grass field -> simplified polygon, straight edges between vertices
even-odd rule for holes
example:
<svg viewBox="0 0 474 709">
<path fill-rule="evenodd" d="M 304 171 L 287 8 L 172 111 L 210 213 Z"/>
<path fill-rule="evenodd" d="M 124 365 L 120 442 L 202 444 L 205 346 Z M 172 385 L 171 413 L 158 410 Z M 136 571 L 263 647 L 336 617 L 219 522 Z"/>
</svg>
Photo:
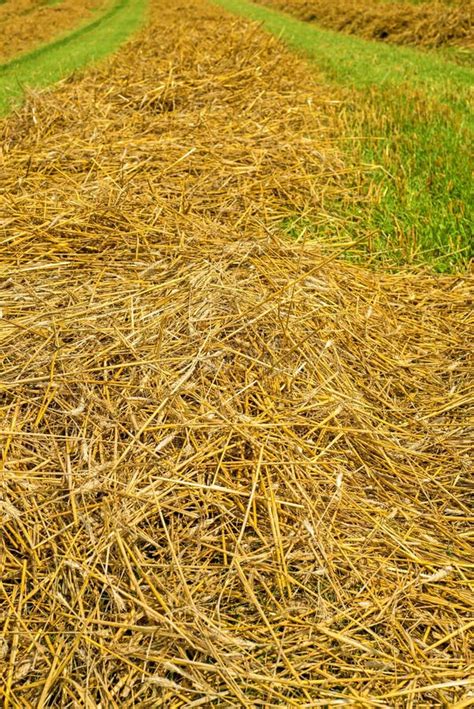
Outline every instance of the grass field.
<svg viewBox="0 0 474 709">
<path fill-rule="evenodd" d="M 250 4 L 150 0 L 148 13 L 134 0 L 86 33 L 28 56 L 28 84 L 68 75 L 49 90 L 30 89 L 0 125 L 0 698 L 1 707 L 166 707 L 468 707 L 472 702 L 472 558 L 473 282 L 458 225 L 437 244 L 420 226 L 439 217 L 425 203 L 433 194 L 413 177 L 437 153 L 422 130 L 421 107 L 428 132 L 434 107 L 457 119 L 459 132 L 470 130 L 467 103 L 469 71 L 405 50 L 326 33 Z M 437 133 L 440 174 L 447 163 L 445 133 Z M 263 26 L 230 11 L 265 13 Z M 107 48 L 117 50 L 111 57 L 86 68 L 91 57 L 104 57 Z M 118 50 L 118 43 L 143 22 L 142 29 Z M 402 89 L 410 97 L 401 110 Z M 75 58 L 81 70 L 69 75 Z M 446 205 L 439 182 L 439 204 Z"/>
</svg>

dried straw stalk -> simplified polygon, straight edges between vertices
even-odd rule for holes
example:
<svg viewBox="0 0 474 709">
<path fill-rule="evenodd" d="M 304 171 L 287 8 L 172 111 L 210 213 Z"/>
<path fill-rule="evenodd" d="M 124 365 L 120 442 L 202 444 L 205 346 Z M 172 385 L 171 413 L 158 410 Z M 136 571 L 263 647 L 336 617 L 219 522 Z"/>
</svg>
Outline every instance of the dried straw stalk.
<svg viewBox="0 0 474 709">
<path fill-rule="evenodd" d="M 474 50 L 474 0 L 454 0 L 454 2 L 443 2 L 428 0 L 420 4 L 415 4 L 409 0 L 394 2 L 387 0 L 321 0 L 257 0 L 260 4 L 269 5 L 290 13 L 305 21 L 316 22 L 326 27 L 370 39 L 381 40 L 400 45 L 411 45 L 431 48 L 445 46 L 459 46 Z"/>
<path fill-rule="evenodd" d="M 4 62 L 15 57 L 19 54 L 33 49 L 40 45 L 48 42 L 91 19 L 98 10 L 104 9 L 114 1 L 112 0 L 62 0 L 57 4 L 48 3 L 44 0 L 5 0 L 0 6 L 0 62 Z"/>
<path fill-rule="evenodd" d="M 468 277 L 433 276 L 421 270 L 375 273 L 337 258 L 344 245 L 291 242 L 278 235 L 281 217 L 298 211 L 315 220 L 331 219 L 324 206 L 327 193 L 344 197 L 344 170 L 328 137 L 335 107 L 301 64 L 256 28 L 198 0 L 191 7 L 156 1 L 149 29 L 107 65 L 30 100 L 27 106 L 2 124 L 0 284 L 1 585 L 0 694 L 4 707 L 352 706 L 467 706 L 469 687 L 470 571 L 469 502 L 470 310 Z"/>
</svg>

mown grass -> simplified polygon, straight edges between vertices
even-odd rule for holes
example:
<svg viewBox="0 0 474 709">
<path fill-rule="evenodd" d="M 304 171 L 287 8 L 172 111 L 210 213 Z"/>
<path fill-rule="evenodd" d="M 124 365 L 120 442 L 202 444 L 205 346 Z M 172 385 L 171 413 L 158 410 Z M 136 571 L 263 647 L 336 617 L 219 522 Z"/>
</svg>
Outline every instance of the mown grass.
<svg viewBox="0 0 474 709">
<path fill-rule="evenodd" d="M 98 61 L 114 51 L 140 26 L 144 18 L 148 0 L 116 0 L 108 10 L 87 24 L 52 42 L 0 66 L 0 116 L 6 114 L 21 101 L 27 88 L 34 87 L 44 87 L 58 80 L 91 62 Z"/>
<path fill-rule="evenodd" d="M 348 139 L 346 154 L 353 164 L 365 165 L 365 178 L 358 188 L 362 192 L 360 204 L 331 204 L 339 225 L 352 234 L 366 232 L 368 236 L 364 252 L 398 262 L 427 262 L 440 271 L 463 269 L 472 256 L 473 193 L 472 188 L 472 137 L 473 133 L 472 92 L 474 74 L 471 69 L 426 52 L 369 41 L 327 30 L 244 0 L 214 0 L 226 9 L 261 22 L 266 29 L 279 36 L 293 48 L 314 62 L 326 81 L 334 84 L 334 98 L 342 100 L 344 108 L 341 139 Z M 291 232 L 297 234 L 299 218 L 297 214 Z M 324 228 L 318 226 L 317 232 L 324 235 Z M 350 142 L 351 135 L 361 138 Z"/>
</svg>

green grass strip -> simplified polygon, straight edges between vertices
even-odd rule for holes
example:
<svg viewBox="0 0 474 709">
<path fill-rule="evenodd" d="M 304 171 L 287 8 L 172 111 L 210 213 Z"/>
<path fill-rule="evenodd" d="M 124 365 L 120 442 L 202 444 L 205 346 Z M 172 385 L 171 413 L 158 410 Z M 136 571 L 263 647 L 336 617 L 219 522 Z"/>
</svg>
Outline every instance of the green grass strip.
<svg viewBox="0 0 474 709">
<path fill-rule="evenodd" d="M 116 0 L 112 7 L 91 22 L 52 42 L 20 56 L 0 66 L 0 115 L 5 115 L 11 110 L 12 106 L 20 102 L 27 87 L 44 87 L 55 82 L 90 63 L 98 61 L 114 51 L 134 32 L 140 27 L 144 20 L 148 0 Z"/>
<path fill-rule="evenodd" d="M 474 84 L 474 72 L 469 68 L 423 51 L 374 42 L 324 29 L 246 0 L 214 0 L 225 9 L 260 22 L 265 29 L 280 37 L 291 47 L 311 60 L 334 88 L 335 98 L 343 99 L 346 106 L 346 133 L 340 137 L 349 140 L 351 135 L 362 135 L 364 139 L 354 143 L 347 156 L 352 162 L 373 166 L 371 176 L 367 178 L 366 193 L 373 196 L 359 208 L 331 204 L 333 212 L 345 221 L 348 232 L 371 233 L 370 249 L 398 262 L 427 262 L 439 270 L 455 270 L 464 267 L 472 255 L 474 206 L 471 151 L 474 120 L 472 109 L 472 88 Z"/>
</svg>

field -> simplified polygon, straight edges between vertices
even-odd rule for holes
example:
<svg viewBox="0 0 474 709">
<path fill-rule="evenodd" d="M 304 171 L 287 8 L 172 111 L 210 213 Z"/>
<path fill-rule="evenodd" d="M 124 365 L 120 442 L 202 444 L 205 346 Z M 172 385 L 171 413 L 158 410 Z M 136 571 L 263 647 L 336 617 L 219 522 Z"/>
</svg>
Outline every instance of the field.
<svg viewBox="0 0 474 709">
<path fill-rule="evenodd" d="M 118 48 L 127 37 L 141 26 L 147 4 L 146 0 L 115 0 L 106 6 L 89 21 L 80 23 L 64 34 L 55 35 L 50 43 L 37 45 L 35 34 L 33 45 L 28 52 L 25 45 L 19 55 L 0 65 L 0 116 L 7 114 L 23 99 L 26 91 L 40 88 L 67 77 L 90 62 L 100 60 Z"/>
<path fill-rule="evenodd" d="M 273 6 L 291 13 L 302 20 L 319 23 L 326 27 L 375 40 L 426 47 L 459 46 L 474 49 L 474 3 L 470 0 L 456 0 L 452 2 L 413 2 L 409 0 L 402 2 L 393 2 L 383 0 L 260 0 L 261 4 Z"/>
<path fill-rule="evenodd" d="M 110 0 L 85 0 L 79 3 L 74 0 L 47 1 L 43 0 L 6 0 L 0 7 L 0 62 L 4 63 L 7 60 L 53 39 L 59 34 L 75 28 L 81 23 L 85 23 L 96 14 L 111 4 Z"/>
<path fill-rule="evenodd" d="M 472 70 L 441 57 L 405 47 L 394 47 L 381 42 L 373 42 L 327 30 L 244 0 L 218 0 L 224 7 L 263 23 L 266 29 L 282 38 L 316 65 L 321 81 L 330 87 L 339 120 L 334 135 L 344 153 L 345 162 L 353 177 L 352 188 L 359 195 L 360 203 L 332 202 L 331 210 L 335 217 L 331 222 L 304 224 L 307 229 L 321 236 L 335 230 L 351 239 L 365 233 L 366 237 L 361 246 L 363 260 L 389 260 L 401 263 L 429 263 L 440 271 L 466 268 L 472 257 L 472 225 L 474 218 L 472 191 L 472 130 Z M 294 232 L 292 224 L 301 224 L 301 218 L 290 220 L 290 232 Z"/>
<path fill-rule="evenodd" d="M 91 29 L 25 54 L 0 77 L 1 122 L 0 223 L 0 700 L 3 707 L 457 707 L 472 706 L 472 503 L 473 324 L 467 165 L 459 157 L 469 135 L 470 68 L 430 54 L 337 34 L 243 0 L 150 1 L 145 17 L 142 2 L 122 3 Z M 84 41 L 94 59 L 114 49 L 142 22 L 143 27 L 109 58 L 85 68 Z M 436 165 L 431 192 L 425 185 L 427 164 Z M 19 72 L 29 80 L 17 90 Z"/>
</svg>

